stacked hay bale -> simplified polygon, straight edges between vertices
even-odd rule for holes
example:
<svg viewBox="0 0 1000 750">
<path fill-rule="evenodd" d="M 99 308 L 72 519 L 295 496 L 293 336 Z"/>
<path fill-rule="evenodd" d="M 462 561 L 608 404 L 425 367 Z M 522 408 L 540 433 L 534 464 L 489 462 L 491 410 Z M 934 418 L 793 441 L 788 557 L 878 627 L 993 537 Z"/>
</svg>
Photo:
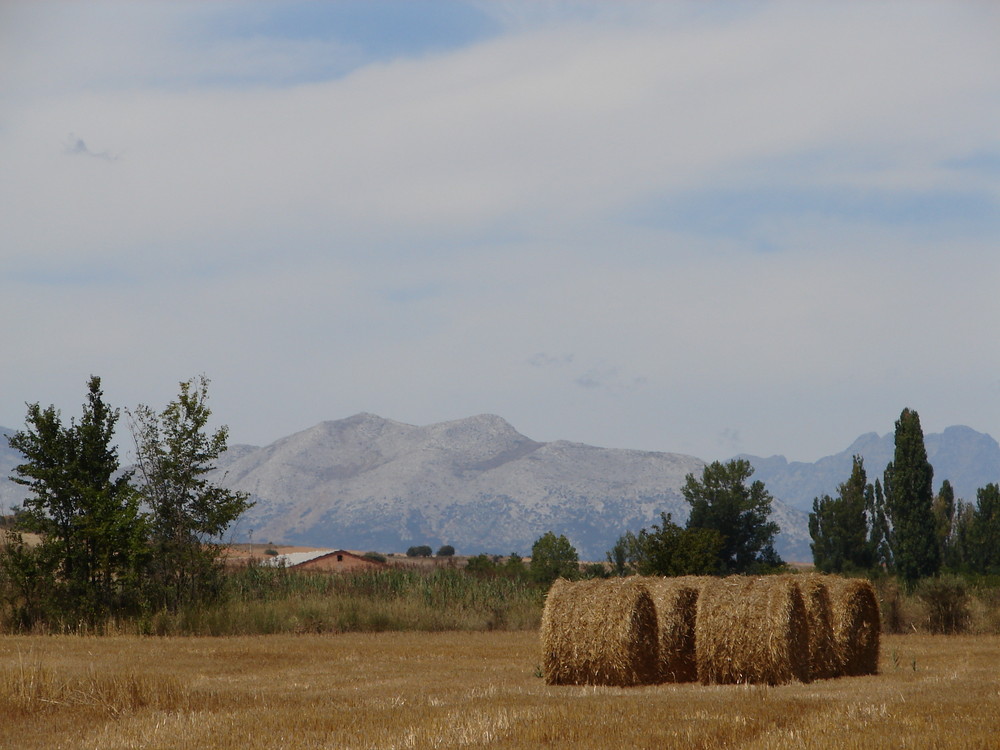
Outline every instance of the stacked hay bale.
<svg viewBox="0 0 1000 750">
<path fill-rule="evenodd" d="M 656 609 L 646 584 L 635 578 L 571 582 L 561 579 L 556 581 L 548 593 L 541 623 L 542 666 L 546 683 L 552 685 L 577 684 L 623 686 L 657 683 L 660 673 Z"/>
<path fill-rule="evenodd" d="M 785 575 L 767 578 L 732 577 L 706 583 L 701 590 L 698 603 L 696 629 L 696 655 L 698 678 L 702 684 L 762 683 L 773 685 L 798 680 L 805 682 L 810 680 L 808 620 L 804 601 L 798 586 Z"/>
<path fill-rule="evenodd" d="M 870 581 L 863 579 L 849 579 L 830 576 L 825 578 L 830 593 L 833 637 L 841 674 L 851 676 L 876 674 L 878 670 L 881 625 L 878 599 Z"/>
<path fill-rule="evenodd" d="M 829 591 L 826 583 L 827 577 L 819 575 L 799 575 L 790 578 L 798 584 L 804 601 L 809 631 L 809 656 L 811 679 L 824 679 L 840 676 L 842 669 L 834 638 L 832 622 L 832 607 Z"/>
<path fill-rule="evenodd" d="M 658 632 L 659 682 L 690 682 L 697 680 L 697 667 L 695 647 L 695 629 L 698 597 L 700 585 L 694 579 L 651 577 L 642 579 L 647 588 L 656 608 Z"/>
</svg>

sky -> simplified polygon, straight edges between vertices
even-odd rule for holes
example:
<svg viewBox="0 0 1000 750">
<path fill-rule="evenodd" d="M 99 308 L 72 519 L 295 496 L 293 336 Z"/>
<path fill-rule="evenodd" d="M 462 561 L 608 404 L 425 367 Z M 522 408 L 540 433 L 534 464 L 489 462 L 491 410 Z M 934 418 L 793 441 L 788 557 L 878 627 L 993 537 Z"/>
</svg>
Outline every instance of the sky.
<svg viewBox="0 0 1000 750">
<path fill-rule="evenodd" d="M 90 374 L 100 375 L 111 405 L 165 407 L 184 379 L 207 375 L 213 416 L 234 442 L 263 445 L 318 423 L 365 412 L 420 425 L 495 412 L 532 439 L 683 453 L 714 461 L 742 453 L 810 461 L 842 451 L 861 433 L 889 433 L 904 406 L 918 411 L 926 434 L 959 423 L 1000 438 L 1000 6 L 991 2 L 328 2 L 7 2 L 0 11 L 0 426 L 23 428 L 27 403 L 55 404 L 67 419 L 79 415 Z"/>
</svg>

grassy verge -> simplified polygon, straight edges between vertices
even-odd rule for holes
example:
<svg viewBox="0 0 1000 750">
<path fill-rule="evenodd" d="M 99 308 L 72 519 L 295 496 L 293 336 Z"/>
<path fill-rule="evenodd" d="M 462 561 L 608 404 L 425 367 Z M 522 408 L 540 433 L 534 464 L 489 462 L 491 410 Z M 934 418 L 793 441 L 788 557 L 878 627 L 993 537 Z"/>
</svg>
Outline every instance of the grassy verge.
<svg viewBox="0 0 1000 750">
<path fill-rule="evenodd" d="M 498 577 L 479 577 L 451 567 L 428 570 L 391 568 L 347 574 L 312 573 L 252 566 L 226 574 L 219 596 L 214 601 L 189 604 L 175 611 L 155 611 L 105 623 L 94 629 L 72 624 L 36 628 L 33 632 L 64 632 L 106 634 L 226 636 L 289 633 L 314 633 L 465 630 L 469 631 L 537 629 L 543 604 L 544 589 L 521 580 Z"/>
</svg>

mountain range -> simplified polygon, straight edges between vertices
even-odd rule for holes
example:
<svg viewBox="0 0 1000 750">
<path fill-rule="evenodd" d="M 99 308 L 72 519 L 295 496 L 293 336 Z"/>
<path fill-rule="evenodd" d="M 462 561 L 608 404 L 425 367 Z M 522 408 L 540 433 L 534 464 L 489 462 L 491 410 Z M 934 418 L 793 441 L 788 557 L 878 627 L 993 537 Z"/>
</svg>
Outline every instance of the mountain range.
<svg viewBox="0 0 1000 750">
<path fill-rule="evenodd" d="M 790 462 L 780 455 L 767 458 L 743 455 L 755 469 L 753 478 L 763 481 L 771 493 L 794 508 L 804 511 L 811 510 L 813 499 L 826 494 L 835 496 L 838 485 L 846 481 L 852 472 L 853 456 L 858 455 L 863 458 L 869 483 L 882 479 L 886 465 L 894 459 L 894 432 L 882 435 L 872 432 L 860 436 L 845 451 L 819 459 L 816 463 Z M 977 490 L 991 483 L 1000 482 L 1000 444 L 988 434 L 978 432 L 966 426 L 952 426 L 939 433 L 926 434 L 924 438 L 928 459 L 934 470 L 933 486 L 936 492 L 945 478 L 952 484 L 956 498 L 974 502 Z"/>
<path fill-rule="evenodd" d="M 689 508 L 679 491 L 688 473 L 699 477 L 705 462 L 683 454 L 603 448 L 565 441 L 539 442 L 523 435 L 499 416 L 487 415 L 416 427 L 365 413 L 344 419 L 324 422 L 265 446 L 234 445 L 219 458 L 216 480 L 224 486 L 249 493 L 256 504 L 231 531 L 234 539 L 397 552 L 412 546 L 452 544 L 460 553 L 528 554 L 534 540 L 548 530 L 567 535 L 584 559 L 601 560 L 620 535 L 658 522 L 660 512 L 671 513 L 675 522 L 684 523 Z M 893 435 L 864 434 L 843 452 L 808 463 L 744 455 L 775 498 L 772 516 L 783 530 L 777 541 L 778 552 L 789 561 L 811 561 L 806 515 L 815 496 L 830 494 L 850 475 L 852 455 L 863 455 L 871 482 L 880 477 L 893 452 Z M 960 498 L 975 499 L 975 489 L 1000 480 L 1000 446 L 991 436 L 958 426 L 924 436 L 929 458 L 935 469 L 935 489 L 948 477 Z M 20 458 L 0 439 L 0 512 L 20 502 L 24 489 L 6 479 Z"/>
</svg>

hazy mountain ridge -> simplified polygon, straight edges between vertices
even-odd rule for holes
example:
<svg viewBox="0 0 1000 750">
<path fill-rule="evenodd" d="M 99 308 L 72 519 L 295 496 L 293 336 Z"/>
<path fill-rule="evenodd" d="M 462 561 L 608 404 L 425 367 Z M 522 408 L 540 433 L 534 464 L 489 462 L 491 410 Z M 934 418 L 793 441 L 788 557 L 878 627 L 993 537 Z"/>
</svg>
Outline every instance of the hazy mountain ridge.
<svg viewBox="0 0 1000 750">
<path fill-rule="evenodd" d="M 526 554 L 536 537 L 548 530 L 566 534 L 586 559 L 601 559 L 620 534 L 658 522 L 660 511 L 671 513 L 676 523 L 684 523 L 689 510 L 679 491 L 688 472 L 699 476 L 704 463 L 695 457 L 669 453 L 603 448 L 565 441 L 537 442 L 519 433 L 500 416 L 486 415 L 418 427 L 364 413 L 345 419 L 323 422 L 263 447 L 235 444 L 220 458 L 217 476 L 225 486 L 249 492 L 258 503 L 233 530 L 237 538 L 259 540 L 394 551 L 416 544 L 454 544 L 460 551 Z M 811 463 L 787 461 L 783 456 L 747 457 L 776 500 L 772 516 L 783 529 L 777 549 L 788 560 L 810 560 L 807 516 L 813 497 L 831 493 L 850 475 L 852 455 L 864 455 L 870 482 L 879 477 L 893 453 L 893 433 L 880 436 L 874 432 L 860 436 L 844 451 Z M 961 425 L 924 436 L 928 454 L 935 471 L 935 489 L 948 477 L 959 497 L 973 502 L 977 488 L 1000 481 L 1000 446 L 992 437 Z M 22 458 L 0 438 L 0 512 L 23 502 L 25 489 L 7 479 Z M 0 426 L 0 435 L 15 432 Z"/>
<path fill-rule="evenodd" d="M 763 481 L 773 495 L 793 507 L 803 511 L 811 510 L 813 498 L 828 494 L 835 497 L 838 485 L 846 481 L 851 473 L 854 454 L 863 456 L 869 482 L 882 479 L 885 467 L 894 457 L 894 432 L 881 436 L 873 432 L 860 436 L 843 452 L 822 458 L 814 463 L 789 462 L 781 455 L 764 458 L 745 454 L 740 456 L 750 461 L 755 470 L 753 478 Z M 948 479 L 953 486 L 957 498 L 975 502 L 976 490 L 990 483 L 1000 482 L 1000 444 L 988 434 L 978 432 L 966 426 L 950 426 L 941 433 L 926 434 L 924 440 L 928 458 L 934 469 L 934 491 L 938 490 L 944 479 Z"/>
<path fill-rule="evenodd" d="M 688 473 L 699 474 L 705 463 L 694 457 L 668 453 L 603 448 L 565 441 L 541 443 L 524 436 L 499 416 L 483 415 L 420 427 L 395 422 L 366 413 L 321 424 L 258 449 L 238 445 L 219 462 L 226 486 L 248 492 L 259 504 L 241 521 L 237 534 L 243 539 L 253 530 L 254 538 L 308 544 L 338 544 L 391 551 L 417 544 L 452 544 L 462 551 L 527 554 L 534 540 L 548 529 L 567 535 L 585 559 L 600 559 L 625 530 L 636 531 L 658 520 L 661 510 L 683 524 L 689 510 L 679 491 Z M 786 529 L 781 545 L 786 554 L 803 555 L 805 517 L 792 509 L 776 507 L 776 516 Z"/>
</svg>

